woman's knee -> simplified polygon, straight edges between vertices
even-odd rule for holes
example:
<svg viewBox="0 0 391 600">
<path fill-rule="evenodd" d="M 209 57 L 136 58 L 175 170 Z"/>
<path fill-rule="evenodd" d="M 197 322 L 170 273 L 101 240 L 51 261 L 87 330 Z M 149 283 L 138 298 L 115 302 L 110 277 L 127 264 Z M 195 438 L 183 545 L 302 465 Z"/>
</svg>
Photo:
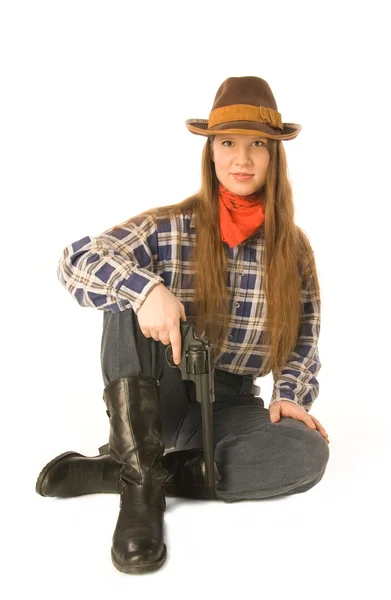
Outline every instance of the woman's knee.
<svg viewBox="0 0 391 600">
<path fill-rule="evenodd" d="M 281 440 L 281 446 L 285 446 L 289 456 L 292 454 L 295 470 L 302 470 L 304 475 L 312 474 L 314 480 L 321 474 L 323 475 L 329 459 L 330 453 L 328 444 L 319 431 L 312 429 L 302 421 L 287 417 L 283 417 L 278 423 L 270 423 L 265 426 L 265 431 L 276 436 L 276 440 Z"/>
<path fill-rule="evenodd" d="M 228 501 L 232 498 L 266 498 L 306 490 L 316 484 L 323 476 L 329 457 L 328 445 L 319 432 L 311 430 L 303 423 L 307 430 L 300 425 L 296 427 L 271 424 L 266 424 L 251 433 L 237 436 L 231 434 L 220 441 L 216 446 L 215 457 L 222 478 L 218 488 Z"/>
</svg>

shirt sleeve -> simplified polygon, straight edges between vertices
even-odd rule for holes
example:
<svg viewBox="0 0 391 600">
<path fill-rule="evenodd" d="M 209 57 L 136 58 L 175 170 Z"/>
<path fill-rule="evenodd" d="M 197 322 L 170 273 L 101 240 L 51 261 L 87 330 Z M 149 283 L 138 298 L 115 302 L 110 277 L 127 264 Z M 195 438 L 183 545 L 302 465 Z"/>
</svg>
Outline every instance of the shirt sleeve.
<svg viewBox="0 0 391 600">
<path fill-rule="evenodd" d="M 320 298 L 315 290 L 313 276 L 311 276 L 304 291 L 302 291 L 302 314 L 300 320 L 300 328 L 296 346 L 289 356 L 284 368 L 273 372 L 274 385 L 272 397 L 269 407 L 275 402 L 281 400 L 293 402 L 301 406 L 308 412 L 319 393 L 319 384 L 317 376 L 322 365 L 319 358 L 318 345 L 321 318 L 320 309 Z"/>
<path fill-rule="evenodd" d="M 154 272 L 157 263 L 158 241 L 156 220 L 150 215 L 135 218 L 125 226 L 105 231 L 101 235 L 94 237 L 86 236 L 64 248 L 57 267 L 57 276 L 61 283 L 82 307 L 90 307 L 107 311 L 118 312 L 131 307 L 136 313 L 151 290 L 159 283 L 164 283 L 163 279 Z"/>
</svg>

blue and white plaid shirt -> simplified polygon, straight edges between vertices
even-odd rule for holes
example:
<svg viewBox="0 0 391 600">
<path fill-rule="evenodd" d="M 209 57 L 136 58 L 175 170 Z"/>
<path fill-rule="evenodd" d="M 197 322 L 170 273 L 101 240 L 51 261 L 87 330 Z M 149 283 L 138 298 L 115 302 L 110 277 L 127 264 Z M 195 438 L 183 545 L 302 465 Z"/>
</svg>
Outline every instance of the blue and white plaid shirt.
<svg viewBox="0 0 391 600">
<path fill-rule="evenodd" d="M 57 274 L 60 281 L 81 306 L 116 312 L 132 308 L 136 313 L 150 291 L 159 283 L 163 283 L 184 305 L 185 314 L 189 315 L 195 292 L 194 271 L 189 255 L 196 239 L 194 213 L 169 217 L 135 216 L 127 226 L 116 230 L 110 229 L 95 237 L 87 236 L 65 247 L 58 263 Z M 236 374 L 262 377 L 270 373 L 268 359 L 270 347 L 263 343 L 263 328 L 266 308 L 262 286 L 265 254 L 264 227 L 259 230 L 243 242 L 231 249 L 226 243 L 228 251 L 227 281 L 229 297 L 230 327 L 228 336 L 220 351 L 214 358 L 214 367 Z M 321 367 L 317 346 L 320 329 L 320 300 L 314 289 L 312 277 L 306 288 L 302 290 L 301 300 L 304 304 L 304 315 L 296 346 L 283 369 L 273 373 L 274 386 L 270 405 L 279 400 L 287 400 L 298 404 L 309 411 L 319 392 L 319 384 L 316 377 Z"/>
</svg>

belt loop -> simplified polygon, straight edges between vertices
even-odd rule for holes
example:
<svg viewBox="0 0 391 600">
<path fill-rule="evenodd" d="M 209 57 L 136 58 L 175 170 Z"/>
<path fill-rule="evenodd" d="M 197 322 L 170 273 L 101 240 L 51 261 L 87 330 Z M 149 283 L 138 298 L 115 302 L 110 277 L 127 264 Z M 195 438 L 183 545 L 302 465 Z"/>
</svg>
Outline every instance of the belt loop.
<svg viewBox="0 0 391 600">
<path fill-rule="evenodd" d="M 253 383 L 254 379 L 252 375 L 243 375 L 242 378 L 242 384 L 239 393 L 240 397 L 241 395 L 246 396 L 251 395 L 251 392 L 253 387 Z"/>
</svg>

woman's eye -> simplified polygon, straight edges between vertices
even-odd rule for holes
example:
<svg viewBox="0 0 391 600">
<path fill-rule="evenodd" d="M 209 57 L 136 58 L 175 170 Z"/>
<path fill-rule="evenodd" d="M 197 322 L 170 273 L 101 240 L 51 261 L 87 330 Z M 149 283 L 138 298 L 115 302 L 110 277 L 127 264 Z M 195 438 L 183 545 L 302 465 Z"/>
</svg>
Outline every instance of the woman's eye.
<svg viewBox="0 0 391 600">
<path fill-rule="evenodd" d="M 260 140 L 256 140 L 252 143 L 256 143 L 259 144 L 257 143 L 264 145 L 264 141 Z M 229 144 L 233 143 L 229 140 L 227 140 L 222 142 L 222 145 L 225 145 L 227 143 L 231 143 Z M 258 147 L 260 147 L 259 145 Z"/>
</svg>

